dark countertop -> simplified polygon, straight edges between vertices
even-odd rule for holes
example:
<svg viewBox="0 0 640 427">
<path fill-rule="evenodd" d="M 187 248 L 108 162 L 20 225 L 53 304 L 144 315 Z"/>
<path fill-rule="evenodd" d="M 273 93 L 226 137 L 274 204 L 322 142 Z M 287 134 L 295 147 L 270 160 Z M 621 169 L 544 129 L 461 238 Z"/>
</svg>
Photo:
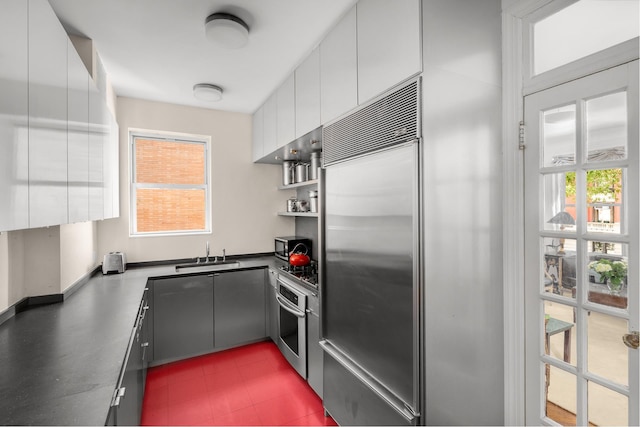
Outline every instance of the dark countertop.
<svg viewBox="0 0 640 427">
<path fill-rule="evenodd" d="M 0 325 L 0 425 L 104 425 L 107 419 L 111 398 L 115 389 L 139 306 L 148 278 L 184 275 L 185 271 L 176 272 L 173 264 L 162 266 L 130 268 L 124 274 L 96 275 L 61 303 L 35 307 L 19 313 Z M 272 256 L 240 257 L 240 267 L 230 268 L 237 269 L 278 266 L 278 260 Z"/>
</svg>

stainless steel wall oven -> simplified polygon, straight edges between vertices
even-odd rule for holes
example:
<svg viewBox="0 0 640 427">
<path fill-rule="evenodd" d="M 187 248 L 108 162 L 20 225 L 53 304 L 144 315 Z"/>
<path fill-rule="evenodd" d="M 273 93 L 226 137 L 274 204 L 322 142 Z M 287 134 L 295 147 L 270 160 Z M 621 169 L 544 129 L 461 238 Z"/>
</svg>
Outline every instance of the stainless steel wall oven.
<svg viewBox="0 0 640 427">
<path fill-rule="evenodd" d="M 278 340 L 277 344 L 281 352 L 289 362 L 303 378 L 307 379 L 307 364 L 306 351 L 307 347 L 306 338 L 306 316 L 307 292 L 299 286 L 287 279 L 280 276 L 277 281 L 277 291 L 276 298 L 279 304 L 278 317 Z"/>
</svg>

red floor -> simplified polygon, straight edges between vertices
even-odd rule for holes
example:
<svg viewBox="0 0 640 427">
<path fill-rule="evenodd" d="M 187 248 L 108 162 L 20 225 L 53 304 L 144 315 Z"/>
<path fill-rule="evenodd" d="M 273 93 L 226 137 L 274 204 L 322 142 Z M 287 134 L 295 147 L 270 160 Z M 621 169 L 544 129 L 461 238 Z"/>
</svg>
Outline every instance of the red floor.
<svg viewBox="0 0 640 427">
<path fill-rule="evenodd" d="M 293 369 L 283 357 L 276 346 L 269 341 L 193 358 L 149 369 L 142 411 L 141 425 L 272 425 L 337 425 L 330 417 L 325 417 L 321 400 L 301 377 Z"/>
</svg>

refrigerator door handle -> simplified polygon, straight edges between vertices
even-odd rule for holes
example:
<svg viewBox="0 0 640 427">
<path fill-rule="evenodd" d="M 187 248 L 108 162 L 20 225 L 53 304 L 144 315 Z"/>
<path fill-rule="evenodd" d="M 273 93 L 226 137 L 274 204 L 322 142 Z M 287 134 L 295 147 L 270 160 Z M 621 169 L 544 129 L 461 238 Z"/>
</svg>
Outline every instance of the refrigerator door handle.
<svg viewBox="0 0 640 427">
<path fill-rule="evenodd" d="M 389 404 L 411 424 L 421 415 L 408 404 L 396 396 L 391 392 L 379 384 L 375 380 L 372 376 L 355 364 L 345 356 L 329 342 L 326 340 L 322 340 L 318 343 L 324 351 L 355 376 L 370 389 Z"/>
</svg>

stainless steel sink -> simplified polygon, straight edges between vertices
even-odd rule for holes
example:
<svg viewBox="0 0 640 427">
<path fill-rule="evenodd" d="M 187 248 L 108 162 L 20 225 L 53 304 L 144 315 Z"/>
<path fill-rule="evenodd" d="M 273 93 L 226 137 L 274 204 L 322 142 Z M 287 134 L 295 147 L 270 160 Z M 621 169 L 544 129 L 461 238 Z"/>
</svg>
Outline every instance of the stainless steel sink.
<svg viewBox="0 0 640 427">
<path fill-rule="evenodd" d="M 176 271 L 182 270 L 201 271 L 213 271 L 221 269 L 225 269 L 239 267 L 240 265 L 239 261 L 227 260 L 224 261 L 220 260 L 219 261 L 197 262 L 193 262 L 184 264 L 176 265 Z"/>
</svg>

